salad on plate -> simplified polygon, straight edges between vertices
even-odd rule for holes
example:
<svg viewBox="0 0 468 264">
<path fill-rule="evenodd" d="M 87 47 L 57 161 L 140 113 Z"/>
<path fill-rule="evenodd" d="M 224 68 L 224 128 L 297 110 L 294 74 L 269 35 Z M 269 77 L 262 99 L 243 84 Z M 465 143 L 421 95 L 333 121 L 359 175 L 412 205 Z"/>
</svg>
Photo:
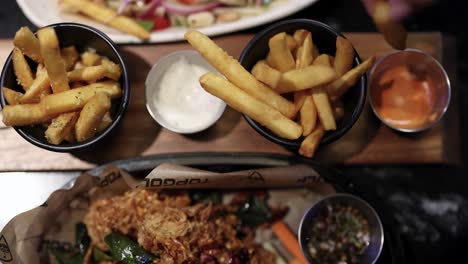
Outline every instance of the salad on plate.
<svg viewBox="0 0 468 264">
<path fill-rule="evenodd" d="M 255 16 L 267 11 L 272 5 L 289 0 L 94 0 L 90 1 L 70 0 L 60 0 L 62 10 L 66 12 L 79 13 L 119 30 L 136 36 L 142 39 L 148 39 L 151 32 L 163 30 L 172 27 L 178 27 L 201 28 L 220 23 L 228 23 L 240 20 L 245 17 Z M 141 28 L 143 28 L 147 33 L 141 32 Z M 139 29 L 136 26 L 142 27 Z"/>
</svg>

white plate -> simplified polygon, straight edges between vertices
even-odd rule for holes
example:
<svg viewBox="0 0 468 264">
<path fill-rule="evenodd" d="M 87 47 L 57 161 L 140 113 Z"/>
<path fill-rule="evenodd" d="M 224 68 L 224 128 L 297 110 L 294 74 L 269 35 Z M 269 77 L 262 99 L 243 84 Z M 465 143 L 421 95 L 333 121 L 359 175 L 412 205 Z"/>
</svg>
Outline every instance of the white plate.
<svg viewBox="0 0 468 264">
<path fill-rule="evenodd" d="M 30 21 L 38 27 L 42 27 L 51 24 L 61 22 L 76 22 L 90 25 L 101 30 L 109 36 L 115 43 L 138 43 L 142 42 L 138 38 L 116 30 L 95 22 L 82 16 L 63 13 L 59 11 L 58 0 L 16 0 L 19 6 Z M 290 15 L 301 10 L 314 3 L 319 0 L 280 0 L 280 2 L 272 6 L 265 12 L 257 16 L 246 17 L 240 20 L 231 23 L 219 24 L 200 29 L 200 31 L 207 35 L 212 36 L 229 33 L 253 27 L 274 21 Z M 183 40 L 186 28 L 170 28 L 160 31 L 152 32 L 150 42 L 152 43 L 159 43 Z"/>
</svg>

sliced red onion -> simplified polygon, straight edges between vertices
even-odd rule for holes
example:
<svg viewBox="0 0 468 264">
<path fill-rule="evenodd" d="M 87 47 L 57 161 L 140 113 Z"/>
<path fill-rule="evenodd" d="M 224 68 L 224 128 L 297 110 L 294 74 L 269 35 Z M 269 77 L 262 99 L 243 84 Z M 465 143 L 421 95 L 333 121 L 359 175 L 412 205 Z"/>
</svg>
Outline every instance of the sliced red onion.
<svg viewBox="0 0 468 264">
<path fill-rule="evenodd" d="M 130 4 L 136 0 L 122 0 L 122 2 L 118 10 L 117 9 L 117 14 L 120 15 L 122 14 L 126 7 Z"/>
<path fill-rule="evenodd" d="M 184 15 L 184 16 L 205 11 L 210 11 L 220 5 L 221 4 L 217 1 L 211 3 L 196 5 L 186 5 L 174 2 L 175 1 L 165 1 L 161 4 L 166 8 L 166 12 L 169 14 Z"/>
<path fill-rule="evenodd" d="M 140 18 L 145 19 L 143 18 L 148 18 L 152 17 L 156 9 L 162 4 L 162 0 L 152 0 L 152 2 L 151 2 L 146 10 L 138 16 Z"/>
</svg>

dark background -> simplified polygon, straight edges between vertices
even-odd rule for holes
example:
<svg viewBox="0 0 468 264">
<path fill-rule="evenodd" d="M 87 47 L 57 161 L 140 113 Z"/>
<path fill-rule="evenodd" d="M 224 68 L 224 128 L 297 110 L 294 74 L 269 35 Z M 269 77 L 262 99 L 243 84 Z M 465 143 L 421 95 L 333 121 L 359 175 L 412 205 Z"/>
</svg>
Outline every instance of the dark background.
<svg viewBox="0 0 468 264">
<path fill-rule="evenodd" d="M 404 22 L 409 31 L 440 31 L 456 40 L 457 61 L 456 66 L 458 79 L 456 89 L 460 104 L 461 144 L 463 163 L 459 166 L 434 165 L 392 166 L 383 164 L 368 166 L 344 166 L 340 168 L 368 197 L 379 201 L 379 209 L 389 213 L 392 226 L 402 238 L 404 252 L 407 263 L 466 263 L 466 251 L 468 244 L 468 171 L 466 167 L 468 159 L 468 142 L 465 138 L 468 130 L 468 110 L 465 104 L 468 100 L 467 88 L 468 78 L 468 39 L 465 31 L 468 24 L 468 5 L 466 1 L 458 0 L 438 0 L 434 5 L 418 11 Z M 358 32 L 377 31 L 359 0 L 321 0 L 310 8 L 295 14 L 290 18 L 312 18 L 326 23 L 344 32 Z M 0 6 L 0 38 L 12 38 L 19 27 L 26 25 L 35 28 L 22 13 L 14 0 L 2 0 Z M 247 30 L 255 33 L 262 27 Z"/>
</svg>

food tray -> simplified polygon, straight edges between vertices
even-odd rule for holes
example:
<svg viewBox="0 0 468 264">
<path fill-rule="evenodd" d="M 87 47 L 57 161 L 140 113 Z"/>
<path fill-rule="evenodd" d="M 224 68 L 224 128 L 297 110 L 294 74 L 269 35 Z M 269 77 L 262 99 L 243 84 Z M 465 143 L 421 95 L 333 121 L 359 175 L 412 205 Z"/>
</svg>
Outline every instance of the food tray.
<svg viewBox="0 0 468 264">
<path fill-rule="evenodd" d="M 302 158 L 298 156 L 290 156 L 278 154 L 238 153 L 188 153 L 184 154 L 163 154 L 117 161 L 104 165 L 98 167 L 92 170 L 88 171 L 91 175 L 99 175 L 108 165 L 112 165 L 128 172 L 135 177 L 144 177 L 157 166 L 164 163 L 169 163 L 187 166 L 200 169 L 218 172 L 226 172 L 280 166 L 288 166 L 302 164 L 308 165 L 315 169 L 320 176 L 324 178 L 327 182 L 332 184 L 337 192 L 350 193 L 361 197 L 368 201 L 376 210 L 379 214 L 383 223 L 385 231 L 385 239 L 383 251 L 379 259 L 376 263 L 381 264 L 404 264 L 405 260 L 401 237 L 392 227 L 392 219 L 382 210 L 382 206 L 377 199 L 367 194 L 359 193 L 359 186 L 354 185 L 353 182 L 340 172 L 320 165 L 308 159 Z M 293 231 L 297 232 L 299 226 L 289 226 Z"/>
</svg>

